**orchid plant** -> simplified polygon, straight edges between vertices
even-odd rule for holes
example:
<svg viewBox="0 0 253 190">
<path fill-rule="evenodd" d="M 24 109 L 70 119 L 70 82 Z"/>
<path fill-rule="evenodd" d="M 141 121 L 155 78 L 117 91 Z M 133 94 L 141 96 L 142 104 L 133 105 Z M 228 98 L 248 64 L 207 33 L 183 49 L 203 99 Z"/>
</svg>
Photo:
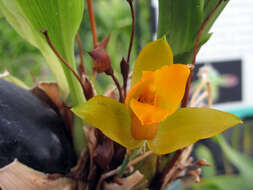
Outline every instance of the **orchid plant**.
<svg viewBox="0 0 253 190">
<path fill-rule="evenodd" d="M 123 104 L 112 98 L 103 96 L 96 96 L 85 103 L 77 106 L 72 109 L 74 113 L 93 126 L 101 130 L 108 137 L 128 149 L 132 149 L 140 147 L 146 141 L 150 150 L 157 154 L 167 154 L 190 145 L 200 139 L 211 137 L 237 124 L 241 123 L 240 119 L 231 114 L 212 109 L 204 108 L 180 108 L 180 104 L 185 94 L 185 89 L 190 72 L 190 68 L 186 65 L 180 64 L 173 64 L 173 55 L 170 47 L 165 39 L 160 39 L 146 45 L 141 51 L 137 59 L 132 76 L 131 87 Z"/>
<path fill-rule="evenodd" d="M 140 184 L 141 188 L 158 189 L 163 189 L 180 175 L 184 171 L 199 167 L 209 165 L 203 161 L 191 163 L 191 167 L 185 164 L 189 158 L 191 149 L 187 148 L 199 140 L 217 135 L 227 129 L 242 123 L 240 119 L 234 115 L 210 108 L 188 107 L 189 92 L 198 50 L 210 37 L 209 29 L 228 2 L 224 0 L 159 0 L 159 14 L 158 39 L 148 43 L 140 52 L 136 60 L 130 62 L 131 52 L 135 31 L 135 21 L 134 0 L 128 0 L 121 3 L 128 3 L 132 17 L 132 26 L 128 52 L 126 58 L 122 58 L 120 65 L 122 77 L 122 85 L 111 64 L 110 57 L 106 49 L 109 37 L 98 43 L 96 25 L 92 0 L 88 0 L 85 4 L 84 0 L 0 0 L 0 10 L 8 21 L 21 36 L 41 51 L 56 79 L 61 101 L 67 104 L 67 98 L 69 94 L 71 101 L 69 105 L 71 112 L 67 105 L 61 107 L 63 117 L 70 127 L 76 152 L 79 156 L 79 161 L 76 167 L 66 176 L 83 188 L 92 189 L 137 189 Z M 89 64 L 93 64 L 93 72 L 89 75 L 86 70 L 83 57 L 82 44 L 77 33 L 86 4 L 88 8 L 93 41 L 93 49 L 88 52 L 92 59 Z M 103 72 L 105 77 L 111 77 L 115 87 L 109 93 L 96 95 L 95 83 L 96 76 Z M 80 62 L 79 66 L 75 63 L 74 48 L 75 38 L 77 41 L 80 54 Z M 142 166 L 132 172 L 129 168 L 142 161 Z M 42 88 L 59 107 L 59 100 L 55 101 L 47 89 Z M 73 120 L 66 117 L 66 113 L 73 115 Z M 179 172 L 179 162 L 182 166 L 183 170 Z M 130 64 L 134 64 L 132 73 Z M 142 179 L 148 180 L 144 184 Z M 148 166 L 152 169 L 147 172 Z"/>
</svg>

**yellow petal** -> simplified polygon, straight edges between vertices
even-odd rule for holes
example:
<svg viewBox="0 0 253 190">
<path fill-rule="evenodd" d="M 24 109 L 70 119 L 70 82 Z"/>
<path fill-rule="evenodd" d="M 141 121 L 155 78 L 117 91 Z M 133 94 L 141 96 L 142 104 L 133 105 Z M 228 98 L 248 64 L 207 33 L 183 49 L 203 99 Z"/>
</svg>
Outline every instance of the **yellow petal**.
<svg viewBox="0 0 253 190">
<path fill-rule="evenodd" d="M 174 64 L 170 66 L 164 66 L 160 69 L 155 72 L 155 78 L 154 85 L 156 89 L 155 105 L 167 110 L 169 115 L 173 114 L 178 108 L 182 99 L 184 95 L 186 85 L 190 72 L 189 68 L 185 65 L 179 64 Z"/>
<path fill-rule="evenodd" d="M 135 64 L 132 78 L 131 85 L 132 86 L 138 82 L 141 79 L 143 70 L 144 71 L 154 71 L 160 68 L 165 65 L 169 65 L 173 64 L 173 55 L 172 51 L 165 38 L 163 38 L 150 43 L 145 46 L 141 51 L 137 59 Z"/>
<path fill-rule="evenodd" d="M 162 109 L 156 106 L 139 102 L 135 99 L 132 99 L 130 105 L 131 109 L 140 121 L 142 125 L 150 125 L 155 123 L 159 123 L 164 120 L 165 120 L 168 115 L 168 114 L 167 110 Z"/>
<path fill-rule="evenodd" d="M 166 154 L 185 147 L 192 144 L 201 139 L 208 138 L 218 134 L 229 128 L 242 123 L 242 121 L 236 116 L 232 114 L 212 109 L 204 108 L 182 108 L 159 125 L 157 134 L 153 140 L 148 141 L 148 145 L 151 150 L 155 153 L 160 154 Z"/>
<path fill-rule="evenodd" d="M 128 108 L 129 106 L 130 101 L 133 97 L 134 98 L 138 99 L 140 96 L 145 90 L 147 88 L 153 83 L 154 79 L 154 72 L 143 72 L 143 75 L 140 81 L 133 86 L 128 93 L 126 98 L 125 100 L 125 104 Z"/>
<path fill-rule="evenodd" d="M 142 145 L 144 141 L 138 141 L 132 137 L 131 130 L 131 124 L 130 117 L 128 111 L 124 105 L 111 98 L 100 96 L 96 96 L 91 99 L 85 103 L 75 107 L 72 110 L 75 114 L 94 127 L 98 128 L 108 137 L 125 147 L 131 149 L 136 148 Z"/>
</svg>

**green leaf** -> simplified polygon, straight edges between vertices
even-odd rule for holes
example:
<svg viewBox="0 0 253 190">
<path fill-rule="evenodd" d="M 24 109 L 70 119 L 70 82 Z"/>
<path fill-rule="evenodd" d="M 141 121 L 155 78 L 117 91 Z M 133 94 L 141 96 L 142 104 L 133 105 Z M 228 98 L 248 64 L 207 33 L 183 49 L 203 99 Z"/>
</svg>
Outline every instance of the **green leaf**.
<svg viewBox="0 0 253 190">
<path fill-rule="evenodd" d="M 223 2 L 222 3 L 215 12 L 212 16 L 208 21 L 203 33 L 202 39 L 205 38 L 208 34 L 210 29 L 218 17 L 226 6 L 229 1 L 229 0 Z M 206 18 L 209 14 L 215 7 L 218 4 L 219 0 L 205 0 L 204 11 L 204 18 Z"/>
<path fill-rule="evenodd" d="M 175 0 L 159 0 L 159 14 L 158 37 L 166 35 L 167 39 L 171 46 L 175 57 L 175 63 L 189 64 L 191 61 L 194 47 L 196 39 L 202 23 L 207 16 L 213 9 L 217 4 L 218 0 L 181 0 L 173 1 Z M 207 42 L 211 35 L 209 31 L 211 27 L 225 6 L 226 6 L 227 2 L 223 2 L 219 8 L 213 15 L 209 20 L 202 34 L 200 43 L 200 47 L 206 42 Z"/>
<path fill-rule="evenodd" d="M 232 114 L 212 109 L 204 108 L 182 108 L 159 125 L 158 131 L 156 137 L 152 140 L 148 142 L 150 149 L 154 152 L 158 154 L 166 154 L 187 146 L 194 143 L 198 140 L 211 137 L 220 133 L 229 128 L 242 123 L 242 121 L 236 116 Z"/>
<path fill-rule="evenodd" d="M 173 64 L 173 56 L 172 51 L 165 38 L 164 38 L 157 40 L 148 44 L 143 48 L 139 54 L 135 64 L 131 83 L 132 86 L 141 79 L 143 70 L 144 71 L 154 71 L 161 68 L 161 67 L 165 65 L 169 65 Z"/>
<path fill-rule="evenodd" d="M 203 14 L 203 0 L 176 0 L 178 1 L 172 0 L 159 0 L 159 15 L 158 36 L 159 38 L 165 35 L 172 48 L 174 56 L 188 52 L 193 49 L 196 37 L 202 22 Z"/>
<path fill-rule="evenodd" d="M 38 48 L 39 48 L 46 60 L 56 78 L 57 82 L 65 96 L 70 89 L 73 105 L 81 104 L 84 100 L 81 87 L 70 71 L 66 68 L 62 64 L 49 47 L 44 37 L 40 31 L 44 29 L 48 30 L 49 36 L 56 48 L 60 53 L 75 70 L 74 55 L 74 38 L 79 27 L 82 17 L 84 4 L 83 0 L 52 0 L 48 1 L 42 0 L 0 0 L 0 9 L 8 21 L 22 37 Z"/>
<path fill-rule="evenodd" d="M 118 143 L 130 149 L 140 147 L 143 143 L 143 141 L 138 141 L 133 138 L 131 134 L 130 123 L 130 117 L 127 109 L 125 105 L 118 102 L 114 99 L 102 96 L 96 96 L 85 103 L 75 107 L 72 110 L 75 114 L 84 120 L 91 125 L 99 129 L 107 136 Z"/>
<path fill-rule="evenodd" d="M 61 91 L 62 97 L 65 99 L 70 91 L 73 106 L 84 102 L 84 98 L 81 86 L 70 70 L 65 67 L 58 59 L 50 48 L 45 39 L 45 37 L 41 32 L 42 28 L 48 30 L 48 34 L 52 42 L 58 51 L 71 66 L 75 71 L 76 69 L 74 58 L 74 39 L 82 18 L 84 5 L 84 0 L 52 0 L 48 1 L 44 0 L 0 0 L 0 9 L 8 21 L 17 32 L 25 39 L 40 50 L 47 62 L 56 79 Z M 77 151 L 78 152 L 82 151 L 80 147 L 85 145 L 83 133 L 80 122 L 76 119 L 74 119 L 74 144 Z"/>
</svg>

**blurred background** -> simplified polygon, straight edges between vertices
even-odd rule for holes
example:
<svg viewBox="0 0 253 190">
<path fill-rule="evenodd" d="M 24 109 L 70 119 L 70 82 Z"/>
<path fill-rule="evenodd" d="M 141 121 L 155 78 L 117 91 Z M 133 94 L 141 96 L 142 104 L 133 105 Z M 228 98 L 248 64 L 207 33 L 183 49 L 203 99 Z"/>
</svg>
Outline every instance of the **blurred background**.
<svg viewBox="0 0 253 190">
<path fill-rule="evenodd" d="M 203 179 L 201 183 L 196 186 L 191 180 L 187 180 L 183 183 L 177 180 L 173 185 L 167 188 L 171 190 L 182 188 L 190 189 L 217 190 L 253 190 L 253 184 L 252 178 L 253 170 L 253 74 L 253 0 L 247 0 L 242 1 L 234 0 L 230 0 L 227 6 L 212 28 L 213 35 L 209 41 L 201 49 L 197 58 L 197 65 L 192 90 L 196 89 L 199 83 L 198 73 L 202 68 L 208 69 L 210 82 L 212 87 L 213 100 L 215 108 L 233 113 L 239 116 L 245 122 L 242 126 L 233 128 L 222 135 L 213 139 L 204 140 L 199 142 L 195 145 L 195 149 L 192 155 L 197 159 L 203 158 L 212 163 L 211 167 L 204 168 L 202 174 Z M 42 56 L 37 49 L 26 42 L 12 29 L 0 13 L 0 74 L 7 70 L 13 76 L 21 80 L 31 88 L 35 81 L 49 81 L 53 80 L 52 76 Z M 106 36 L 110 35 L 110 41 L 107 49 L 110 56 L 112 64 L 115 69 L 119 79 L 121 79 L 119 72 L 121 58 L 127 56 L 131 26 L 131 17 L 128 4 L 123 0 L 94 0 L 94 4 L 98 35 L 99 41 L 103 40 Z M 153 39 L 155 39 L 157 22 L 157 0 L 135 0 L 135 6 L 137 23 L 136 28 L 136 33 L 131 61 L 133 63 L 138 53 L 142 47 Z M 90 74 L 91 72 L 91 61 L 86 52 L 92 50 L 92 41 L 88 15 L 86 10 L 83 16 L 84 18 L 79 31 L 84 49 L 85 64 Z M 96 85 L 98 93 L 103 93 L 109 84 L 109 78 L 102 74 L 97 76 L 98 84 Z M 78 61 L 78 51 L 76 51 Z"/>
</svg>

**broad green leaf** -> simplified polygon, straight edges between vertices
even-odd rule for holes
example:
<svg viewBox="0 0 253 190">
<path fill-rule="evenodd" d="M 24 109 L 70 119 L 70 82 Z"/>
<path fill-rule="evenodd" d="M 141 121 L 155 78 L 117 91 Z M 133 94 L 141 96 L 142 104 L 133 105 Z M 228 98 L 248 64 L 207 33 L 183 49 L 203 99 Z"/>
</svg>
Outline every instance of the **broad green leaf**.
<svg viewBox="0 0 253 190">
<path fill-rule="evenodd" d="M 208 138 L 218 134 L 229 128 L 242 123 L 242 121 L 236 116 L 232 114 L 212 109 L 204 108 L 182 108 L 159 125 L 157 136 L 152 140 L 148 142 L 150 149 L 154 152 L 158 154 L 165 154 L 174 151 L 192 144 L 201 139 Z"/>
<path fill-rule="evenodd" d="M 70 90 L 72 97 L 72 101 L 74 105 L 82 103 L 84 99 L 80 85 L 69 70 L 60 62 L 49 47 L 44 37 L 40 31 L 44 29 L 48 30 L 48 34 L 56 48 L 60 53 L 75 70 L 74 55 L 74 39 L 82 18 L 84 4 L 83 0 L 52 0 L 48 1 L 42 0 L 0 0 L 0 9 L 8 21 L 22 37 L 38 48 L 45 58 L 56 78 L 57 82 L 61 89 L 66 94 Z"/>
<path fill-rule="evenodd" d="M 84 103 L 73 108 L 72 111 L 78 116 L 84 120 L 91 125 L 99 129 L 107 136 L 113 140 L 126 147 L 131 149 L 136 148 L 142 145 L 144 141 L 138 141 L 133 138 L 131 134 L 130 123 L 130 117 L 127 109 L 125 105 L 118 102 L 114 99 L 102 96 L 97 96 Z"/>
<path fill-rule="evenodd" d="M 178 1 L 170 0 L 159 0 L 159 20 L 158 37 L 163 37 L 161 36 L 166 35 L 167 39 L 171 46 L 175 56 L 188 52 L 193 49 L 197 33 L 201 25 L 203 16 L 203 0 L 176 0 Z"/>
<path fill-rule="evenodd" d="M 154 71 L 160 68 L 165 65 L 169 65 L 173 64 L 173 56 L 172 51 L 165 38 L 164 38 L 157 40 L 148 44 L 143 48 L 139 54 L 135 64 L 132 78 L 131 85 L 132 86 L 141 79 L 143 70 L 144 71 Z"/>
<path fill-rule="evenodd" d="M 167 39 L 171 46 L 174 54 L 175 63 L 179 63 L 186 64 L 191 63 L 195 42 L 202 23 L 207 16 L 211 11 L 217 4 L 218 0 L 181 0 L 173 1 L 175 0 L 159 0 L 159 14 L 158 37 L 166 35 Z M 201 38 L 200 47 L 212 36 L 209 32 L 211 27 L 225 6 L 226 6 L 227 2 L 222 2 L 221 6 L 209 20 L 205 28 Z"/>
</svg>

